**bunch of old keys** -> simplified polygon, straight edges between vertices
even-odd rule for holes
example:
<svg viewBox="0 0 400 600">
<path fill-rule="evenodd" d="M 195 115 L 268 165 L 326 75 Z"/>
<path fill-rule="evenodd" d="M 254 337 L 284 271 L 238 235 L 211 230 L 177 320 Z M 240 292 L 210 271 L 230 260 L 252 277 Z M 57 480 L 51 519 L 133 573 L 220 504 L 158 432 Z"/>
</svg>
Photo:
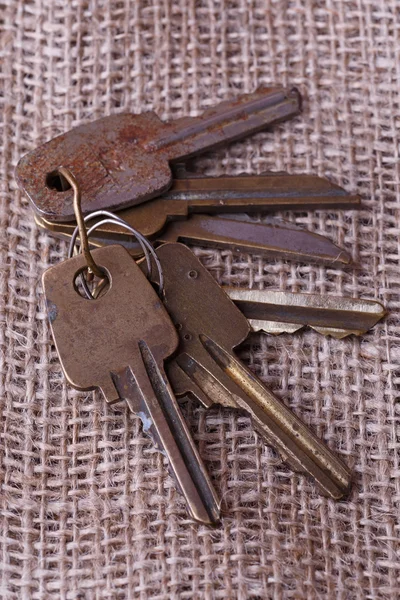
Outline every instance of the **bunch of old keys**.
<svg viewBox="0 0 400 600">
<path fill-rule="evenodd" d="M 340 265 L 350 264 L 350 255 L 325 238 L 274 218 L 260 223 L 246 215 L 285 209 L 358 208 L 360 199 L 320 177 L 271 172 L 256 176 L 198 177 L 187 172 L 182 161 L 205 151 L 269 127 L 300 113 L 300 96 L 296 89 L 264 88 L 209 109 L 201 116 L 162 123 L 154 113 L 113 115 L 77 128 L 46 143 L 21 159 L 16 172 L 17 181 L 32 202 L 37 223 L 60 237 L 71 238 L 70 258 L 45 272 L 43 282 L 52 331 L 62 366 L 69 383 L 80 390 L 100 389 L 109 403 L 125 399 L 131 411 L 138 415 L 158 450 L 167 456 L 169 468 L 193 518 L 206 524 L 219 521 L 220 503 L 175 399 L 192 396 L 208 407 L 214 404 L 245 410 L 251 417 L 255 428 L 295 471 L 311 475 L 326 496 L 339 500 L 349 491 L 351 475 L 349 468 L 304 425 L 236 356 L 235 349 L 253 329 L 271 333 L 294 332 L 305 326 L 338 338 L 365 332 L 386 314 L 383 307 L 376 301 L 219 286 L 185 244 L 203 245 L 277 258 Z M 81 253 L 74 254 L 78 234 Z"/>
</svg>

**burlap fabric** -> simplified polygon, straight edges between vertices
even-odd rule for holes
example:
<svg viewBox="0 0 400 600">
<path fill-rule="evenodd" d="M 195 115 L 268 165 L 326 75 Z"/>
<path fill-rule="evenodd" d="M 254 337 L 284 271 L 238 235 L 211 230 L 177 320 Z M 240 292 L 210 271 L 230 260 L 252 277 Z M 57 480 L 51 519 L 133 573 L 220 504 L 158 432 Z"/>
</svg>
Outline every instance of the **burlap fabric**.
<svg viewBox="0 0 400 600">
<path fill-rule="evenodd" d="M 400 380 L 398 315 L 400 282 L 399 223 L 400 206 L 399 123 L 400 6 L 398 0 L 195 1 L 7 0 L 0 3 L 1 107 L 1 268 L 0 289 L 1 349 L 1 564 L 0 597 L 6 599 L 257 599 L 398 599 L 400 586 L 399 507 L 400 497 L 398 384 Z M 161 457 L 142 433 L 139 421 L 122 408 L 108 408 L 98 395 L 78 393 L 65 384 L 50 336 L 40 288 L 40 275 L 48 265 L 66 258 L 66 246 L 36 229 L 28 202 L 17 190 L 12 173 L 19 157 L 38 144 L 79 124 L 114 112 L 155 110 L 163 119 L 194 114 L 220 100 L 274 82 L 299 86 L 304 96 L 304 112 L 298 119 L 196 161 L 195 170 L 214 174 L 282 170 L 319 174 L 363 196 L 363 212 L 305 213 L 289 217 L 310 230 L 324 234 L 350 251 L 361 268 L 343 270 L 262 260 L 251 256 L 197 249 L 198 255 L 220 283 L 381 299 L 391 311 L 390 317 L 364 337 L 335 341 L 311 332 L 290 336 L 253 335 L 241 354 L 253 370 L 354 468 L 354 487 L 349 500 L 336 504 L 321 497 L 311 482 L 290 472 L 272 450 L 254 432 L 247 416 L 216 408 L 206 412 L 193 403 L 184 408 L 199 447 L 223 500 L 223 523 L 214 530 L 190 522 Z"/>
</svg>

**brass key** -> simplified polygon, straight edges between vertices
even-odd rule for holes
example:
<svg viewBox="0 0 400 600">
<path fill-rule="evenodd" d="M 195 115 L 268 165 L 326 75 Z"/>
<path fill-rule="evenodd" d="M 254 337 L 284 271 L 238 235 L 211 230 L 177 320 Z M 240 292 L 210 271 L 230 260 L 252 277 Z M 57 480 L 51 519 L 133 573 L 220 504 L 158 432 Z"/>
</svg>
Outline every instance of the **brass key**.
<svg viewBox="0 0 400 600">
<path fill-rule="evenodd" d="M 320 209 L 351 209 L 360 208 L 360 197 L 347 192 L 342 188 L 321 177 L 305 174 L 293 175 L 283 172 L 266 172 L 259 175 L 244 175 L 213 177 L 201 176 L 188 172 L 181 167 L 176 171 L 171 188 L 162 195 L 150 201 L 119 211 L 118 216 L 126 221 L 145 236 L 154 239 L 165 233 L 171 237 L 169 222 L 183 221 L 194 213 L 219 215 L 233 213 L 244 214 L 289 210 L 302 211 Z M 53 221 L 34 215 L 42 226 L 54 232 L 73 233 L 76 222 L 62 222 Z M 112 236 L 117 232 L 122 238 L 127 236 L 124 230 L 115 225 L 105 224 L 97 230 L 97 238 Z"/>
<path fill-rule="evenodd" d="M 275 259 L 279 258 L 296 261 L 304 261 L 335 266 L 351 264 L 351 256 L 344 250 L 325 237 L 303 229 L 293 224 L 270 216 L 267 222 L 260 223 L 252 220 L 245 215 L 229 215 L 230 218 L 201 215 L 193 215 L 186 220 L 171 222 L 164 232 L 159 235 L 156 243 L 176 241 L 184 243 L 223 249 L 238 253 L 253 253 L 260 256 Z M 135 239 L 120 226 L 113 224 L 106 224 L 99 228 L 91 237 L 91 244 L 98 246 L 119 243 L 125 246 L 133 257 L 141 256 L 142 250 Z M 77 224 L 49 222 L 35 215 L 36 223 L 42 228 L 49 230 L 58 237 L 69 240 Z"/>
<path fill-rule="evenodd" d="M 235 357 L 232 350 L 246 338 L 250 329 L 247 320 L 190 250 L 181 244 L 165 244 L 158 249 L 157 253 L 162 263 L 165 281 L 164 303 L 179 332 L 180 343 L 176 356 L 167 363 L 167 373 L 177 396 L 193 395 L 205 405 L 220 404 L 224 406 L 245 409 L 251 416 L 256 430 L 276 449 L 295 471 L 306 473 L 315 479 L 323 492 L 333 499 L 340 499 L 348 492 L 350 485 L 350 472 L 347 466 L 337 457 L 304 425 L 300 419 L 268 390 L 256 376 Z"/>
<path fill-rule="evenodd" d="M 99 298 L 91 300 L 83 297 L 78 293 L 75 283 L 76 278 L 85 268 L 85 258 L 80 255 L 48 269 L 43 276 L 43 284 L 51 327 L 55 343 L 65 375 L 71 385 L 80 390 L 100 389 L 109 403 L 124 399 L 133 413 L 141 418 L 144 430 L 152 439 L 157 449 L 167 457 L 170 469 L 179 489 L 185 498 L 191 516 L 200 522 L 213 523 L 219 519 L 219 501 L 180 411 L 164 370 L 164 361 L 176 350 L 178 339 L 175 328 L 154 289 L 125 249 L 120 246 L 110 246 L 93 251 L 93 258 L 109 278 L 109 290 Z"/>
</svg>

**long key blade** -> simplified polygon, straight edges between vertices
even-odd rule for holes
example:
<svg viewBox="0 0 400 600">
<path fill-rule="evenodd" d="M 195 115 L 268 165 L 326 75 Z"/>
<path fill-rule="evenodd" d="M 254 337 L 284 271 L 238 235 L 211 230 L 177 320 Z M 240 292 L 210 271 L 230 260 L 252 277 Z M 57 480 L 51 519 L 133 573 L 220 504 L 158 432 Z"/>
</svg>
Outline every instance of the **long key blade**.
<svg viewBox="0 0 400 600">
<path fill-rule="evenodd" d="M 253 331 L 264 331 L 271 334 L 294 333 L 307 325 L 320 333 L 341 339 L 352 334 L 361 335 L 370 329 L 387 314 L 382 304 L 376 301 L 340 297 L 266 290 L 247 289 L 225 286 L 224 290 L 235 303 L 249 321 Z"/>
<path fill-rule="evenodd" d="M 269 258 L 281 258 L 289 260 L 312 262 L 331 265 L 347 265 L 352 261 L 348 253 L 323 236 L 298 228 L 284 226 L 280 221 L 278 225 L 267 223 L 260 223 L 243 220 L 194 215 L 187 220 L 170 223 L 165 232 L 159 236 L 159 241 L 166 242 L 181 242 L 187 244 L 195 244 L 229 250 L 239 253 L 250 253 Z"/>
<path fill-rule="evenodd" d="M 260 175 L 243 175 L 215 177 L 199 177 L 180 169 L 170 189 L 160 197 L 144 204 L 126 209 L 120 212 L 120 216 L 145 235 L 153 237 L 157 236 L 169 221 L 181 220 L 193 213 L 209 214 L 240 213 L 255 213 L 288 210 L 300 211 L 320 209 L 353 209 L 360 208 L 360 197 L 347 192 L 342 188 L 321 177 L 306 174 L 292 175 L 285 173 L 266 172 Z"/>
<path fill-rule="evenodd" d="M 179 244 L 166 244 L 157 250 L 163 268 L 165 284 L 164 303 L 172 319 L 177 325 L 180 341 L 175 358 L 170 360 L 167 366 L 167 372 L 175 393 L 179 396 L 194 395 L 207 406 L 216 403 L 235 408 L 245 409 L 254 421 L 257 428 L 289 462 L 295 470 L 307 473 L 314 478 L 325 493 L 336 500 L 348 492 L 350 484 L 350 472 L 346 465 L 337 457 L 281 402 L 270 393 L 256 376 L 240 363 L 231 351 L 246 338 L 250 330 L 247 320 L 209 273 L 186 247 Z"/>
<path fill-rule="evenodd" d="M 72 190 L 66 189 L 56 170 L 61 166 L 69 168 L 81 183 L 82 209 L 85 214 L 99 209 L 116 210 L 141 203 L 166 191 L 172 184 L 170 162 L 186 158 L 257 132 L 273 124 L 298 114 L 300 107 L 300 97 L 298 91 L 279 88 L 261 88 L 250 94 L 246 94 L 208 109 L 198 118 L 184 118 L 169 122 L 162 122 L 155 113 L 148 112 L 137 115 L 117 114 L 83 125 L 55 138 L 24 156 L 19 162 L 16 169 L 16 177 L 18 184 L 32 202 L 35 210 L 44 218 L 57 221 L 71 221 L 74 217 Z"/>
<path fill-rule="evenodd" d="M 193 519 L 206 524 L 214 524 L 219 521 L 220 513 L 220 502 L 212 486 L 199 454 L 164 373 L 160 371 L 151 351 L 144 341 L 140 346 L 143 363 L 142 373 L 136 368 L 134 374 L 130 367 L 112 373 L 113 380 L 120 397 L 126 401 L 132 413 L 139 416 L 143 425 L 143 430 L 152 440 L 156 449 L 167 457 L 169 470 L 186 502 L 190 513 Z"/>
<path fill-rule="evenodd" d="M 272 210 L 293 210 L 334 209 L 359 208 L 361 198 L 357 195 L 348 193 L 344 189 L 325 178 L 310 174 L 290 174 L 284 171 L 266 171 L 256 175 L 242 173 L 235 175 L 210 176 L 193 173 L 186 169 L 185 164 L 179 164 L 174 169 L 175 178 L 172 186 L 163 196 L 163 200 L 175 200 L 186 201 L 193 212 L 235 212 L 235 207 L 242 213 L 244 204 L 253 212 L 258 212 Z"/>
<path fill-rule="evenodd" d="M 219 503 L 211 482 L 180 412 L 164 371 L 164 360 L 176 350 L 178 338 L 175 328 L 154 289 L 125 249 L 120 246 L 110 246 L 93 251 L 94 260 L 107 274 L 110 284 L 107 293 L 97 299 L 89 300 L 79 295 L 74 281 L 87 265 L 82 254 L 55 266 L 45 272 L 43 282 L 52 332 L 63 370 L 70 384 L 81 390 L 99 388 L 109 403 L 126 398 L 131 410 L 141 418 L 145 430 L 154 440 L 158 449 L 168 458 L 171 471 L 186 501 L 190 514 L 200 522 L 211 523 L 218 519 Z"/>
<path fill-rule="evenodd" d="M 348 253 L 323 236 L 305 230 L 279 219 L 270 218 L 268 223 L 260 223 L 248 220 L 245 215 L 232 215 L 232 219 L 194 215 L 185 221 L 171 222 L 159 237 L 158 242 L 179 242 L 226 249 L 238 253 L 253 253 L 264 257 L 326 264 L 334 266 L 351 264 L 351 258 Z M 139 257 L 142 253 L 141 248 L 133 238 L 112 224 L 108 231 L 97 230 L 91 238 L 91 242 L 95 247 L 119 242 L 125 246 L 133 257 Z M 35 221 L 42 228 L 49 230 L 57 236 L 69 240 L 75 228 L 72 224 L 45 221 L 35 214 Z"/>
<path fill-rule="evenodd" d="M 184 353 L 177 357 L 177 363 L 187 377 L 185 394 L 193 395 L 201 400 L 204 395 L 225 406 L 235 405 L 249 413 L 256 430 L 281 456 L 296 472 L 307 474 L 314 478 L 324 493 L 333 499 L 338 500 L 347 494 L 350 488 L 351 473 L 347 466 L 324 445 L 294 413 L 279 400 L 258 380 L 254 374 L 213 340 L 201 335 L 200 340 L 211 358 L 221 370 L 216 379 L 216 368 L 212 372 L 204 367 L 204 362 Z M 183 380 L 182 375 L 175 375 L 171 381 Z"/>
<path fill-rule="evenodd" d="M 323 178 L 307 174 L 291 175 L 284 173 L 265 173 L 256 176 L 244 175 L 217 177 L 200 177 L 179 168 L 179 176 L 174 179 L 171 189 L 161 196 L 145 203 L 120 211 L 118 215 L 147 237 L 155 238 L 170 221 L 186 219 L 191 213 L 215 214 L 268 212 L 282 210 L 348 209 L 361 207 L 359 196 L 349 194 L 345 190 Z M 41 217 L 40 221 L 45 228 L 56 231 L 74 230 L 75 222 L 60 224 Z M 97 232 L 99 237 L 119 233 L 121 237 L 127 238 L 126 230 L 108 224 L 101 227 Z"/>
</svg>

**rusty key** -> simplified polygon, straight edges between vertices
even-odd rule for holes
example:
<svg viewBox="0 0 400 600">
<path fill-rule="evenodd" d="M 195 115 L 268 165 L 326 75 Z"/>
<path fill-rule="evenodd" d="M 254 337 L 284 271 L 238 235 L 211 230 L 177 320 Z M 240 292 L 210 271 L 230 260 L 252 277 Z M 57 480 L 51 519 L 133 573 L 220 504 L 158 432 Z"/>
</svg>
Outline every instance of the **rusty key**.
<svg viewBox="0 0 400 600">
<path fill-rule="evenodd" d="M 86 264 L 84 257 L 80 255 L 48 269 L 43 276 L 43 284 L 52 332 L 63 370 L 70 384 L 80 390 L 100 389 L 109 403 L 124 399 L 133 413 L 141 418 L 144 430 L 152 439 L 157 449 L 167 457 L 171 473 L 186 501 L 191 516 L 200 522 L 213 523 L 219 519 L 219 502 L 186 424 L 182 416 L 164 371 L 164 360 L 176 350 L 178 339 L 175 328 L 155 290 L 125 249 L 120 246 L 110 246 L 93 251 L 93 257 L 109 279 L 108 292 L 96 299 L 86 299 L 79 294 L 75 282 L 78 275 L 84 271 Z"/>
<path fill-rule="evenodd" d="M 268 391 L 258 378 L 234 356 L 233 349 L 247 337 L 250 329 L 247 320 L 222 289 L 189 249 L 179 244 L 165 244 L 156 251 L 162 263 L 165 282 L 164 303 L 178 330 L 180 342 L 177 354 L 167 363 L 167 373 L 177 396 L 193 395 L 206 406 L 214 404 L 243 409 L 251 416 L 256 429 L 282 456 L 295 471 L 306 473 L 314 478 L 324 493 L 334 499 L 340 499 L 348 492 L 350 484 L 350 472 L 347 466 L 326 447 L 284 404 Z"/>
<path fill-rule="evenodd" d="M 137 115 L 121 114 L 109 116 L 79 127 L 53 139 L 27 154 L 19 161 L 16 171 L 17 182 L 27 195 L 42 218 L 58 221 L 68 221 L 74 218 L 72 190 L 68 189 L 57 170 L 61 165 L 72 171 L 81 183 L 82 207 L 84 214 L 99 209 L 116 210 L 141 203 L 166 191 L 172 184 L 170 163 L 182 160 L 231 141 L 236 140 L 296 115 L 300 109 L 300 95 L 296 89 L 277 88 L 261 88 L 250 94 L 246 94 L 208 109 L 198 118 L 185 117 L 169 122 L 162 122 L 155 113 L 150 112 Z"/>
</svg>

